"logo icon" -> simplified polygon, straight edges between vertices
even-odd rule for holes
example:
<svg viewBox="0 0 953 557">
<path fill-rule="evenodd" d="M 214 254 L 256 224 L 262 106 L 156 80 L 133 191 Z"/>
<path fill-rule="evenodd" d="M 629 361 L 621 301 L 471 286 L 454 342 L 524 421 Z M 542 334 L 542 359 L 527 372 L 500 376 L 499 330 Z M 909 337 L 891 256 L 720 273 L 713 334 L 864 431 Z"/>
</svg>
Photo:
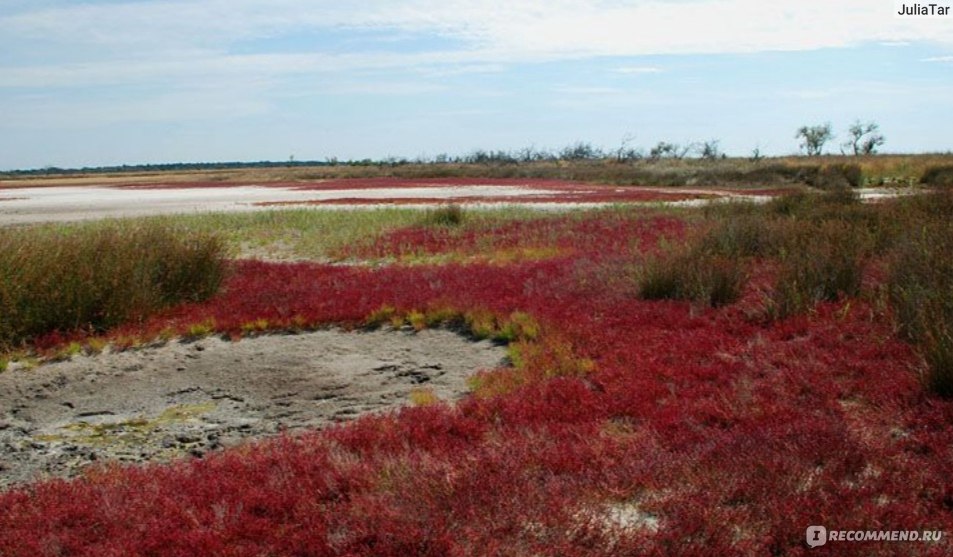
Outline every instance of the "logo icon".
<svg viewBox="0 0 953 557">
<path fill-rule="evenodd" d="M 809 546 L 813 548 L 825 545 L 827 542 L 827 529 L 823 526 L 809 526 L 806 531 L 806 541 Z"/>
</svg>

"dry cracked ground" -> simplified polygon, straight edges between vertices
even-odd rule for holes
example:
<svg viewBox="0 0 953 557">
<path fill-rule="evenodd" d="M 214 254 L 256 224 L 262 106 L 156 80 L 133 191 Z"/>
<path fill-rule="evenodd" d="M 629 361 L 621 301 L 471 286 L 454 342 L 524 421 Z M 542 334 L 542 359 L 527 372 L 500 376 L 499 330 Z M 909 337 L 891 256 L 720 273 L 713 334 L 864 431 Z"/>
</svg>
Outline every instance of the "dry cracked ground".
<svg viewBox="0 0 953 557">
<path fill-rule="evenodd" d="M 489 341 L 473 342 L 453 332 L 437 329 L 418 332 L 406 330 L 383 330 L 368 332 L 319 331 L 294 335 L 265 335 L 234 342 L 212 337 L 193 342 L 172 341 L 157 347 L 78 357 L 29 369 L 15 366 L 0 375 L 0 490 L 44 478 L 75 476 L 92 463 L 163 461 L 180 457 L 200 457 L 209 451 L 284 431 L 321 426 L 408 404 L 413 391 L 427 389 L 442 400 L 454 401 L 466 393 L 466 378 L 477 371 L 505 365 L 505 348 Z"/>
</svg>

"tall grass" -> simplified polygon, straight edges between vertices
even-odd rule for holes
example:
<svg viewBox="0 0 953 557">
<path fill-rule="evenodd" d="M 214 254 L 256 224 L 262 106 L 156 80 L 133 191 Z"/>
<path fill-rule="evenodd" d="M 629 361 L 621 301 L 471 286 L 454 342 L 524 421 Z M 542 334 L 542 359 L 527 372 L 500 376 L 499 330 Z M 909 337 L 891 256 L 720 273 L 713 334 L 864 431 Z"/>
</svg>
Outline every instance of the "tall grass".
<svg viewBox="0 0 953 557">
<path fill-rule="evenodd" d="M 127 223 L 56 229 L 0 229 L 0 348 L 11 348 L 48 332 L 82 329 L 100 330 L 131 320 L 140 320 L 159 309 L 183 301 L 198 301 L 209 297 L 218 290 L 225 273 L 224 244 L 215 235 L 182 232 L 168 225 Z"/>
<path fill-rule="evenodd" d="M 859 295 L 861 286 L 869 236 L 865 229 L 846 221 L 827 220 L 815 225 L 804 226 L 798 222 L 789 226 L 780 258 L 782 263 L 776 282 L 770 310 L 776 317 L 783 318 L 806 311 L 820 301 L 835 301 L 839 299 Z"/>
<path fill-rule="evenodd" d="M 695 262 L 684 256 L 654 262 L 643 275 L 642 295 L 653 298 L 689 298 L 697 267 L 704 268 L 713 257 L 772 259 L 779 264 L 773 291 L 767 305 L 771 318 L 784 318 L 811 310 L 816 303 L 860 295 L 866 264 L 874 259 L 888 264 L 887 292 L 902 336 L 916 344 L 927 363 L 926 383 L 929 389 L 942 396 L 953 397 L 953 190 L 942 188 L 932 193 L 880 204 L 862 205 L 850 189 L 838 187 L 819 195 L 802 193 L 781 197 L 761 207 L 746 203 L 708 208 L 704 214 L 714 221 L 709 232 L 683 251 L 687 254 L 705 254 Z"/>
<path fill-rule="evenodd" d="M 747 276 L 744 262 L 738 258 L 727 257 L 690 246 L 681 246 L 647 260 L 639 272 L 639 296 L 645 300 L 671 299 L 690 300 L 713 308 L 735 302 L 741 295 Z"/>
<path fill-rule="evenodd" d="M 740 297 L 746 278 L 747 260 L 772 258 L 782 263 L 770 307 L 775 317 L 784 317 L 807 310 L 817 302 L 857 294 L 861 285 L 864 257 L 870 252 L 867 225 L 860 217 L 858 197 L 851 191 L 841 187 L 822 194 L 802 193 L 780 197 L 764 206 L 749 204 L 731 204 L 706 210 L 706 215 L 713 220 L 708 231 L 678 251 L 650 260 L 639 277 L 640 296 L 647 299 L 691 299 L 715 306 L 731 303 Z"/>
<path fill-rule="evenodd" d="M 926 379 L 929 388 L 942 396 L 953 397 L 953 222 L 946 220 L 937 220 L 923 225 L 907 234 L 899 244 L 889 283 L 890 298 L 896 314 L 901 334 L 920 345 L 929 369 Z"/>
<path fill-rule="evenodd" d="M 438 208 L 426 210 L 423 217 L 423 223 L 427 226 L 433 226 L 454 227 L 463 224 L 466 215 L 460 205 L 454 204 L 447 204 Z"/>
</svg>

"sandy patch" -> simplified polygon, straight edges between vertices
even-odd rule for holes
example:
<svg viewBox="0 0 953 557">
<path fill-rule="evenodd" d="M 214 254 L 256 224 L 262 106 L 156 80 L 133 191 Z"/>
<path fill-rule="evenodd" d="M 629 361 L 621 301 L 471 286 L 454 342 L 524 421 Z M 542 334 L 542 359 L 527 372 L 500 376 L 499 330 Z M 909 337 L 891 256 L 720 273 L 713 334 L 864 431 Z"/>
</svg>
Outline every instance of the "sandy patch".
<svg viewBox="0 0 953 557">
<path fill-rule="evenodd" d="M 269 206 L 263 204 L 336 200 L 357 198 L 369 200 L 382 199 L 431 197 L 447 201 L 474 196 L 490 196 L 504 200 L 518 200 L 523 197 L 549 193 L 549 190 L 518 187 L 473 184 L 465 186 L 441 186 L 315 191 L 303 190 L 298 186 L 245 186 L 151 189 L 87 186 L 21 188 L 15 189 L 17 198 L 6 201 L 0 206 L 0 225 L 71 221 L 171 214 L 217 212 L 240 212 L 267 210 Z"/>
<path fill-rule="evenodd" d="M 505 349 L 489 341 L 473 342 L 447 330 L 346 332 L 332 330 L 296 335 L 271 335 L 230 342 L 213 337 L 192 343 L 175 342 L 134 351 L 82 356 L 28 370 L 14 368 L 0 374 L 0 489 L 47 477 L 71 477 L 92 463 L 104 461 L 145 462 L 186 456 L 199 457 L 208 451 L 283 431 L 321 426 L 408 404 L 412 390 L 429 389 L 443 400 L 454 400 L 466 394 L 466 377 L 479 370 L 496 368 L 504 363 Z"/>
</svg>

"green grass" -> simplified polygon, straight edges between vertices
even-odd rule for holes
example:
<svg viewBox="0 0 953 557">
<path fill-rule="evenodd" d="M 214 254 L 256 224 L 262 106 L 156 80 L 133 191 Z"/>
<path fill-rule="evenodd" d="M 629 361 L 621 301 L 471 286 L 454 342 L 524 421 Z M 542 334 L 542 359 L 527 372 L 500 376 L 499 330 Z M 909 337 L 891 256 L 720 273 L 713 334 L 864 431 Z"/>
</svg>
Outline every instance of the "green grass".
<svg viewBox="0 0 953 557">
<path fill-rule="evenodd" d="M 428 224 L 428 214 L 435 214 L 440 208 L 431 213 L 409 208 L 376 208 L 345 210 L 284 209 L 244 213 L 216 213 L 152 217 L 144 220 L 171 226 L 198 233 L 216 233 L 225 241 L 230 257 L 282 260 L 304 259 L 322 261 L 337 260 L 340 248 L 362 241 L 368 241 L 388 231 L 404 227 Z M 485 226 L 493 222 L 544 218 L 551 213 L 516 207 L 461 211 L 465 221 L 460 228 Z"/>
<path fill-rule="evenodd" d="M 925 381 L 933 391 L 948 397 L 953 397 L 953 223 L 948 220 L 949 214 L 946 219 L 927 221 L 909 231 L 898 245 L 896 258 L 889 281 L 890 300 L 895 311 L 901 334 L 922 347 L 923 355 L 930 368 Z"/>
<path fill-rule="evenodd" d="M 227 244 L 229 256 L 244 258 L 329 260 L 336 249 L 364 238 L 373 237 L 387 230 L 416 224 L 420 212 L 410 209 L 383 208 L 370 210 L 339 210 L 285 209 L 243 213 L 213 213 L 193 215 L 155 217 L 150 219 L 200 233 L 217 232 Z"/>
<path fill-rule="evenodd" d="M 226 273 L 223 242 L 212 234 L 190 232 L 157 223 L 124 222 L 70 227 L 45 227 L 30 229 L 0 229 L 0 340 L 0 349 L 9 349 L 48 332 L 84 329 L 100 330 L 131 320 L 143 319 L 154 311 L 182 301 L 206 299 L 217 291 Z"/>
</svg>

